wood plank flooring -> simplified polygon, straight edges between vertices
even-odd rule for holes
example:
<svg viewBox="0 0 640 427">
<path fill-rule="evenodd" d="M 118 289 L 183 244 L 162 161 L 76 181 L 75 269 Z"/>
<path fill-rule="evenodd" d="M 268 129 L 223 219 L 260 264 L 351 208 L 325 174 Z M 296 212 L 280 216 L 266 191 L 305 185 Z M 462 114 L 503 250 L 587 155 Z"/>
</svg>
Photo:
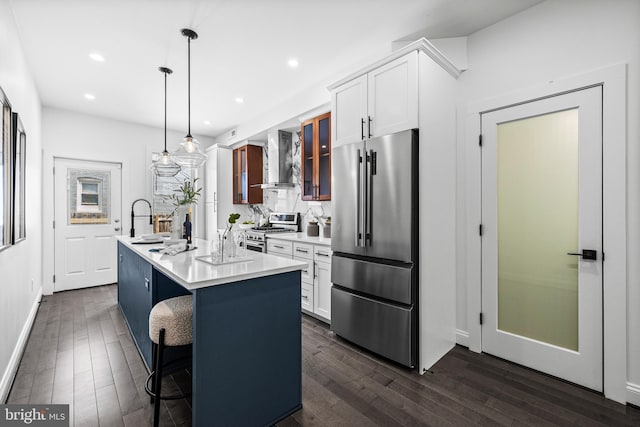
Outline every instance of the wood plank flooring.
<svg viewBox="0 0 640 427">
<path fill-rule="evenodd" d="M 334 336 L 323 323 L 303 315 L 303 409 L 279 423 L 279 427 L 302 426 L 331 426 L 506 425 L 553 426 L 557 425 L 624 426 L 640 426 L 640 409 L 614 403 L 598 394 L 490 356 L 473 353 L 461 347 L 456 347 L 433 367 L 433 373 L 422 376 L 381 359 Z M 117 306 L 117 289 L 114 284 L 100 287 L 65 292 L 44 297 L 7 403 L 70 403 L 72 426 L 149 426 L 153 411 L 143 385 L 147 373 Z M 191 426 L 190 400 L 163 401 L 161 426 Z M 188 369 L 170 375 L 163 383 L 168 392 L 189 389 L 191 380 Z"/>
</svg>

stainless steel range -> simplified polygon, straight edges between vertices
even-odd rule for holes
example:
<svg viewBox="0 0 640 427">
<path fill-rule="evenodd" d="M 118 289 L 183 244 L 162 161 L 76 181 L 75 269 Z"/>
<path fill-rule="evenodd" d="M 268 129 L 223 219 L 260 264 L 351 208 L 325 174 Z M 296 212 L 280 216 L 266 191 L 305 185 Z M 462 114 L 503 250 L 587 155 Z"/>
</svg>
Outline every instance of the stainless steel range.
<svg viewBox="0 0 640 427">
<path fill-rule="evenodd" d="M 258 252 L 266 253 L 266 235 L 273 233 L 288 233 L 300 231 L 300 213 L 271 213 L 269 216 L 269 225 L 267 226 L 255 227 L 246 231 L 246 249 Z"/>
</svg>

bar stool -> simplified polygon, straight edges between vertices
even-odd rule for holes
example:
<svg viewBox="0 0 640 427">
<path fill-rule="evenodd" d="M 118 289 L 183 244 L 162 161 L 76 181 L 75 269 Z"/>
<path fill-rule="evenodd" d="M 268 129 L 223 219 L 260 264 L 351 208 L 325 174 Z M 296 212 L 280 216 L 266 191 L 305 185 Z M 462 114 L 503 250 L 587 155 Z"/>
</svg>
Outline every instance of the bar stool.
<svg viewBox="0 0 640 427">
<path fill-rule="evenodd" d="M 149 335 L 152 341 L 152 370 L 145 383 L 145 390 L 151 397 L 151 401 L 154 405 L 154 427 L 159 425 L 160 400 L 174 400 L 188 397 L 190 393 L 167 396 L 161 396 L 161 390 L 163 363 L 163 352 L 166 347 L 172 347 L 192 344 L 192 295 L 171 298 L 157 303 L 152 309 L 149 316 Z M 148 385 L 151 380 L 151 386 Z"/>
</svg>

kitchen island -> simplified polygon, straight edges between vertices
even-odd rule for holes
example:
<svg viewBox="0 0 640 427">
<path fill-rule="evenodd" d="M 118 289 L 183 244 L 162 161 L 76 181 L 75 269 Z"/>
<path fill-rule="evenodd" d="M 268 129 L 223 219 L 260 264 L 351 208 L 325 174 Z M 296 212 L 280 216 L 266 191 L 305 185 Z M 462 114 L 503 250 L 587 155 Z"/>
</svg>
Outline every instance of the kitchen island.
<svg viewBox="0 0 640 427">
<path fill-rule="evenodd" d="M 138 239 L 118 237 L 119 268 L 118 273 L 118 303 L 142 357 L 148 367 L 151 361 L 151 343 L 148 336 L 148 316 L 152 306 L 161 300 L 190 293 L 193 297 L 192 395 L 192 426 L 224 425 L 272 425 L 301 408 L 301 347 L 300 270 L 307 265 L 303 262 L 247 251 L 247 261 L 216 266 L 196 259 L 196 257 L 208 255 L 208 241 L 196 239 L 194 243 L 198 249 L 172 256 L 148 251 L 163 246 L 159 244 L 131 244 Z"/>
</svg>

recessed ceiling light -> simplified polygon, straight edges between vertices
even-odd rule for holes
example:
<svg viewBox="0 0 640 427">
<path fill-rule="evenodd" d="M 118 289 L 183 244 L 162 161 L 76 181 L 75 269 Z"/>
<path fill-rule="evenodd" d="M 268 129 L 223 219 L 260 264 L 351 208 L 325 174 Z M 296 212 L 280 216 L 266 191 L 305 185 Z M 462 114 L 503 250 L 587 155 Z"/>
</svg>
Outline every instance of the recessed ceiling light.
<svg viewBox="0 0 640 427">
<path fill-rule="evenodd" d="M 101 55 L 97 53 L 91 53 L 89 56 L 91 59 L 97 62 L 104 62 L 105 60 L 105 58 Z"/>
<path fill-rule="evenodd" d="M 210 125 L 211 123 L 211 121 L 209 120 L 205 120 L 203 123 L 206 125 Z"/>
<path fill-rule="evenodd" d="M 296 59 L 293 58 L 288 60 L 288 64 L 291 68 L 295 68 L 298 67 L 299 63 L 297 59 Z"/>
<path fill-rule="evenodd" d="M 96 99 L 95 95 L 89 93 L 85 93 L 84 95 L 85 99 L 90 100 L 94 100 Z"/>
<path fill-rule="evenodd" d="M 244 99 L 241 97 L 236 97 L 235 100 L 236 103 L 240 104 L 244 103 Z"/>
</svg>

